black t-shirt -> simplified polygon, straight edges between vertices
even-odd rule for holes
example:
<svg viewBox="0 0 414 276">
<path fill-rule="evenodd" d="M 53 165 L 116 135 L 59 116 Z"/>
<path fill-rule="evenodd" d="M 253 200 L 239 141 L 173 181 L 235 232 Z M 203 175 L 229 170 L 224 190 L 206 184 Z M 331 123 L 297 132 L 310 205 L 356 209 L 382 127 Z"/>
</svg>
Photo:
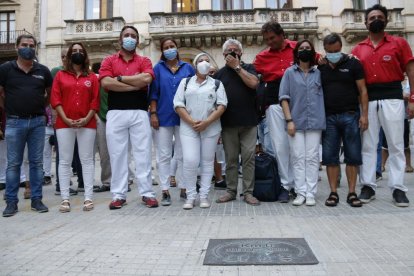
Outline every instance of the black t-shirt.
<svg viewBox="0 0 414 276">
<path fill-rule="evenodd" d="M 227 95 L 228 103 L 226 110 L 221 117 L 221 122 L 222 126 L 227 127 L 256 126 L 258 122 L 255 103 L 256 90 L 248 87 L 234 69 L 225 66 L 218 71 L 214 76 L 214 78 L 219 79 L 223 84 Z M 252 64 L 241 63 L 241 67 L 248 72 L 256 76 L 257 76 L 256 70 Z"/>
<path fill-rule="evenodd" d="M 0 65 L 0 85 L 5 89 L 5 109 L 7 115 L 13 115 L 25 117 L 25 116 L 42 115 L 45 113 L 45 89 L 52 87 L 52 77 L 49 69 L 45 66 L 36 62 L 33 63 L 33 67 L 27 74 L 19 68 L 16 61 L 11 61 Z"/>
<path fill-rule="evenodd" d="M 333 68 L 328 64 L 321 65 L 317 68 L 321 71 L 321 78 L 323 89 L 326 115 L 342 113 L 349 111 L 357 111 L 359 104 L 358 95 L 359 97 L 359 92 L 356 83 L 357 80 L 364 79 L 364 73 L 362 65 L 358 59 L 354 58 L 350 58 L 346 55 L 342 53 L 342 60 Z"/>
</svg>

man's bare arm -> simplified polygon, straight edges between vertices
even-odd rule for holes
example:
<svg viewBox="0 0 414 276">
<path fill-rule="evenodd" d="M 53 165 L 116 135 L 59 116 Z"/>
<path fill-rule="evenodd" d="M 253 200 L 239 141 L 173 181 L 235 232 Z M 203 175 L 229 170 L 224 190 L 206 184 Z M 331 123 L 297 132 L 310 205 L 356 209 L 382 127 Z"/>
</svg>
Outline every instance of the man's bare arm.
<svg viewBox="0 0 414 276">
<path fill-rule="evenodd" d="M 138 88 L 133 86 L 119 81 L 115 78 L 110 77 L 108 76 L 109 77 L 104 77 L 101 81 L 101 85 L 104 89 L 109 90 L 115 92 L 129 92 L 134 90 L 138 90 Z"/>
<path fill-rule="evenodd" d="M 129 85 L 133 86 L 137 88 L 137 90 L 144 88 L 151 84 L 152 80 L 153 80 L 152 76 L 148 73 L 141 73 L 136 75 L 130 76 L 122 76 L 122 82 Z"/>
</svg>

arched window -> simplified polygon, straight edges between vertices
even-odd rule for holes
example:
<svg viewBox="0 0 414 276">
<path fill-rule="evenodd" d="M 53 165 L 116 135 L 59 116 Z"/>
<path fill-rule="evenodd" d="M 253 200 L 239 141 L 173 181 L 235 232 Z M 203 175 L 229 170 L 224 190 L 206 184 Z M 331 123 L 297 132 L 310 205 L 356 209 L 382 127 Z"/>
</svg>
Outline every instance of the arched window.
<svg viewBox="0 0 414 276">
<path fill-rule="evenodd" d="M 193 12 L 198 11 L 198 0 L 172 0 L 172 12 Z"/>
</svg>

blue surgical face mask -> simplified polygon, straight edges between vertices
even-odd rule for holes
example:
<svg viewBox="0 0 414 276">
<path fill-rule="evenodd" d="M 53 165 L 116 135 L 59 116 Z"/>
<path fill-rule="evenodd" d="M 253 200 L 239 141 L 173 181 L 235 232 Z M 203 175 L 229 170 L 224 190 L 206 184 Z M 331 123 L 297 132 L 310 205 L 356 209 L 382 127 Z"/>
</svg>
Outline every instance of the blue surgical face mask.
<svg viewBox="0 0 414 276">
<path fill-rule="evenodd" d="M 33 60 L 35 56 L 35 49 L 33 48 L 27 47 L 23 47 L 18 49 L 18 55 L 24 59 L 27 60 Z"/>
<path fill-rule="evenodd" d="M 334 53 L 326 53 L 326 59 L 330 62 L 334 64 L 338 63 L 340 60 L 342 56 L 342 53 L 341 52 L 338 52 Z"/>
<path fill-rule="evenodd" d="M 164 51 L 163 50 L 164 57 L 168 60 L 174 60 L 177 56 L 177 48 L 171 48 L 169 49 L 168 49 Z"/>
<path fill-rule="evenodd" d="M 130 51 L 136 50 L 137 40 L 131 37 L 124 37 L 122 41 L 122 46 L 125 50 Z"/>
</svg>

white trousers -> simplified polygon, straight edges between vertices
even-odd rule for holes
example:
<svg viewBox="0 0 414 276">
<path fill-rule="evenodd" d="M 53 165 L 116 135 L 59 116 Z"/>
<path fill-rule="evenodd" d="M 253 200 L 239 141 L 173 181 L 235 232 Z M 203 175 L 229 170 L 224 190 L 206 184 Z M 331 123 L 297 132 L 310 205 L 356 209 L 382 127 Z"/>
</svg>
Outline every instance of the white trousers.
<svg viewBox="0 0 414 276">
<path fill-rule="evenodd" d="M 52 145 L 50 145 L 49 141 L 50 137 L 54 134 L 53 128 L 51 127 L 46 127 L 45 132 L 45 138 L 43 154 L 43 166 L 44 176 L 51 176 L 52 156 Z"/>
<path fill-rule="evenodd" d="M 289 150 L 289 140 L 288 135 L 286 131 L 286 124 L 285 119 L 282 108 L 278 103 L 274 105 L 270 105 L 266 111 L 266 117 L 270 135 L 271 144 L 277 161 L 279 174 L 282 186 L 288 190 L 294 187 L 294 181 L 292 165 L 292 161 L 290 157 Z"/>
<path fill-rule="evenodd" d="M 0 140 L 0 183 L 6 183 L 6 179 L 7 159 L 7 146 L 5 138 L 4 140 Z M 23 162 L 21 166 L 20 175 L 20 182 L 22 182 L 26 181 L 26 172 L 28 176 L 28 162 L 27 157 L 27 147 L 25 147 L 24 158 Z"/>
<path fill-rule="evenodd" d="M 207 198 L 211 185 L 211 181 L 214 171 L 214 163 L 215 151 L 219 135 L 204 138 L 198 137 L 194 137 L 183 135 L 180 136 L 182 144 L 186 146 L 183 149 L 183 181 L 186 189 L 187 199 L 193 200 L 197 197 L 196 186 L 198 169 L 200 165 L 200 198 Z"/>
<path fill-rule="evenodd" d="M 378 134 L 381 125 L 387 138 L 389 157 L 387 160 L 389 168 L 388 179 L 388 185 L 391 190 L 398 189 L 406 192 L 408 190 L 404 183 L 405 161 L 403 136 L 404 130 L 404 119 L 405 109 L 403 100 L 393 99 L 386 100 L 370 101 L 368 111 L 369 128 L 362 133 L 362 159 L 363 163 L 360 168 L 360 184 L 367 185 L 375 189 L 377 187 L 376 182 L 376 174 L 377 146 L 379 138 Z"/>
<path fill-rule="evenodd" d="M 86 200 L 92 200 L 93 195 L 94 173 L 94 146 L 96 134 L 96 129 L 86 128 L 63 128 L 56 130 L 57 140 L 58 140 L 59 160 L 58 170 L 61 195 L 63 200 L 69 199 L 69 193 L 70 179 L 72 174 L 71 167 L 73 156 L 75 141 L 77 139 L 79 157 L 81 162 L 85 191 L 84 195 Z"/>
<path fill-rule="evenodd" d="M 128 175 L 128 147 L 129 141 L 131 141 L 132 155 L 134 159 L 136 171 L 135 175 L 137 180 L 138 189 L 141 196 L 150 197 L 156 197 L 152 187 L 151 172 L 151 146 L 152 144 L 151 129 L 147 112 L 142 110 L 110 110 L 107 114 L 107 119 L 106 132 L 108 149 L 110 156 L 110 160 L 112 173 L 111 184 L 111 191 L 113 195 L 113 199 L 126 199 Z"/>
<path fill-rule="evenodd" d="M 174 155 L 173 156 L 170 163 L 170 176 L 174 176 L 175 177 L 177 172 L 178 164 L 178 163 Z"/>
<path fill-rule="evenodd" d="M 172 127 L 161 127 L 157 130 L 153 130 L 153 134 L 156 156 L 157 169 L 162 190 L 164 191 L 169 189 L 170 186 L 169 179 L 171 173 L 171 169 L 172 151 L 174 146 L 174 159 L 177 161 L 178 175 L 182 177 L 182 161 L 183 159 L 181 142 L 179 132 L 179 126 L 174 126 Z M 175 142 L 173 144 L 173 137 L 175 138 Z M 183 181 L 177 181 L 180 183 Z"/>
<path fill-rule="evenodd" d="M 306 197 L 315 197 L 317 191 L 317 187 L 319 170 L 319 146 L 320 144 L 322 131 L 318 130 L 310 131 L 297 131 L 293 137 L 289 136 L 289 140 L 295 186 L 296 193 Z"/>
</svg>

